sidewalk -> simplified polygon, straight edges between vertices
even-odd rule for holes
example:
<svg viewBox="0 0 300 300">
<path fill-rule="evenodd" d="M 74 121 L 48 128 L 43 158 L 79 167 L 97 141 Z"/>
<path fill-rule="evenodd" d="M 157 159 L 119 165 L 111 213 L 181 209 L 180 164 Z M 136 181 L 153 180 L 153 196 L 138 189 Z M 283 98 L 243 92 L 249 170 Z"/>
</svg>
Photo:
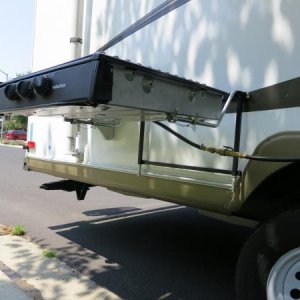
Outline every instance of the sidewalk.
<svg viewBox="0 0 300 300">
<path fill-rule="evenodd" d="M 77 299 L 84 300 L 101 299 L 114 300 L 120 298 L 103 287 L 98 286 L 87 277 L 80 274 L 56 258 L 47 258 L 42 255 L 42 249 L 33 243 L 26 237 L 21 237 L 4 234 L 0 226 L 0 300 L 24 300 L 33 299 L 37 300 L 48 299 L 76 300 Z"/>
</svg>

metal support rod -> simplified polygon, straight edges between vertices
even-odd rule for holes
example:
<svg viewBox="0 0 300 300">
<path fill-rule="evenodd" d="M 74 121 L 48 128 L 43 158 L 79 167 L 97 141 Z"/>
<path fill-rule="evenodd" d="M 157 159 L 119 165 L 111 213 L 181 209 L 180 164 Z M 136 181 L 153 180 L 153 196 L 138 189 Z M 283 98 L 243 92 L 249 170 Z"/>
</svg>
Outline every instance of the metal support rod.
<svg viewBox="0 0 300 300">
<path fill-rule="evenodd" d="M 142 121 L 140 123 L 140 133 L 139 140 L 138 157 L 138 163 L 139 165 L 143 164 L 143 158 L 144 142 L 145 127 L 145 123 L 146 122 Z"/>
<path fill-rule="evenodd" d="M 237 99 L 236 117 L 235 132 L 234 142 L 234 146 L 233 150 L 236 152 L 239 152 L 240 150 L 240 140 L 242 123 L 242 119 L 243 103 L 244 98 L 240 96 L 238 96 Z M 238 174 L 238 170 L 239 158 L 234 156 L 233 161 L 232 174 L 233 176 L 237 176 Z"/>
<path fill-rule="evenodd" d="M 112 39 L 96 51 L 105 51 L 136 32 L 160 18 L 165 15 L 190 1 L 191 0 L 167 0 L 161 4 L 157 7 L 155 8 L 144 16 L 128 27 Z"/>
<path fill-rule="evenodd" d="M 238 90 L 235 90 L 230 93 L 225 103 L 221 112 L 218 120 L 209 120 L 197 121 L 197 124 L 200 125 L 215 128 L 219 126 L 230 105 L 232 101 L 237 95 L 241 94 L 245 94 L 245 93 Z"/>
</svg>

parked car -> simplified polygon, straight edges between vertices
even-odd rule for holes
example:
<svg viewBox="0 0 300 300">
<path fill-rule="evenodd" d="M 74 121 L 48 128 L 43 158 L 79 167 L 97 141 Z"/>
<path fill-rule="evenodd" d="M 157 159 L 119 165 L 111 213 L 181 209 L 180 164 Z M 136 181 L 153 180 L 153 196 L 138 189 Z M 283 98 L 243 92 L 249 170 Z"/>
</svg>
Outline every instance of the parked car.
<svg viewBox="0 0 300 300">
<path fill-rule="evenodd" d="M 24 130 L 8 130 L 5 135 L 6 138 L 10 140 L 26 140 L 27 138 L 27 132 Z"/>
</svg>

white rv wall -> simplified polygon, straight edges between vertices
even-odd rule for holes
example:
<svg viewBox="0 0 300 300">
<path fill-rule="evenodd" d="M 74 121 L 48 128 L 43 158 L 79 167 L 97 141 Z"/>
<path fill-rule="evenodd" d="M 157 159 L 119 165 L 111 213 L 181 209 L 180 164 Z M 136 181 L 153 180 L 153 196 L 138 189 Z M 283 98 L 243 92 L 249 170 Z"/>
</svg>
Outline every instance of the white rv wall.
<svg viewBox="0 0 300 300">
<path fill-rule="evenodd" d="M 132 35 L 107 51 L 107 53 L 167 71 L 229 91 L 234 89 L 251 90 L 289 79 L 299 75 L 298 67 L 300 62 L 300 30 L 298 13 L 300 9 L 300 2 L 296 0 L 192 0 L 186 4 Z M 47 1 L 43 0 L 36 0 L 36 20 L 34 44 L 33 66 L 34 70 L 54 65 L 74 58 L 74 51 L 69 39 L 77 34 L 84 37 L 83 46 L 84 54 L 92 53 L 134 22 L 165 1 L 161 0 L 66 0 L 62 1 L 56 0 Z"/>
<path fill-rule="evenodd" d="M 107 54 L 114 55 L 182 76 L 227 91 L 237 90 L 250 91 L 300 76 L 300 31 L 299 20 L 300 2 L 296 0 L 192 0 L 186 4 L 124 40 L 107 51 Z M 163 2 L 154 0 L 142 1 L 130 1 L 122 0 L 108 1 L 94 0 L 93 18 L 92 19 L 91 52 L 102 46 L 114 36 L 147 12 Z M 243 119 L 241 150 L 252 153 L 259 142 L 277 132 L 288 130 L 299 130 L 300 124 L 297 118 L 289 117 L 289 111 L 276 111 L 244 114 Z M 202 166 L 229 168 L 230 160 L 207 154 L 196 155 L 195 151 L 171 139 L 152 139 L 153 149 L 157 149 L 167 141 L 170 151 L 166 151 L 170 162 L 185 163 L 189 164 L 193 161 Z M 221 147 L 225 145 L 233 146 L 234 122 L 234 115 L 227 115 L 218 129 L 199 128 L 195 131 L 178 127 L 177 130 L 195 141 Z M 166 159 L 154 150 L 149 152 L 151 158 Z M 161 132 L 154 125 L 152 131 L 155 136 L 161 136 Z M 246 160 L 241 165 L 246 165 Z M 299 111 L 294 110 L 295 115 Z M 163 149 L 168 149 L 166 145 Z"/>
<path fill-rule="evenodd" d="M 296 0 L 191 0 L 191 1 L 123 41 L 106 52 L 109 54 L 118 55 L 122 58 L 129 59 L 202 82 L 229 91 L 234 89 L 251 90 L 299 76 L 300 50 L 300 33 L 299 18 L 300 2 Z M 130 24 L 164 1 L 155 0 L 142 0 L 138 1 L 118 0 L 105 1 L 101 0 L 94 0 L 92 27 L 93 31 L 90 51 L 94 51 Z"/>
<path fill-rule="evenodd" d="M 82 37 L 83 0 L 63 0 L 65 1 L 55 0 L 48 1 L 42 0 L 36 0 L 36 14 L 34 40 L 33 59 L 33 71 L 35 71 L 56 65 L 76 58 L 81 56 L 81 45 L 70 43 L 70 37 Z"/>
</svg>

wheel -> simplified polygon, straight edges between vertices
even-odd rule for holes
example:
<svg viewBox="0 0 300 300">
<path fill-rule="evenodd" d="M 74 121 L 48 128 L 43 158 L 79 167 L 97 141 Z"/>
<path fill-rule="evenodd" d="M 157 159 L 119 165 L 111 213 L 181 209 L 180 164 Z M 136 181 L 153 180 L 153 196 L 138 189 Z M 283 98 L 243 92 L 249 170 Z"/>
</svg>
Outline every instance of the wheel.
<svg viewBox="0 0 300 300">
<path fill-rule="evenodd" d="M 236 292 L 238 300 L 289 300 L 300 299 L 300 210 L 295 210 L 280 214 L 257 228 L 245 244 L 240 254 L 237 265 L 236 272 Z"/>
</svg>

